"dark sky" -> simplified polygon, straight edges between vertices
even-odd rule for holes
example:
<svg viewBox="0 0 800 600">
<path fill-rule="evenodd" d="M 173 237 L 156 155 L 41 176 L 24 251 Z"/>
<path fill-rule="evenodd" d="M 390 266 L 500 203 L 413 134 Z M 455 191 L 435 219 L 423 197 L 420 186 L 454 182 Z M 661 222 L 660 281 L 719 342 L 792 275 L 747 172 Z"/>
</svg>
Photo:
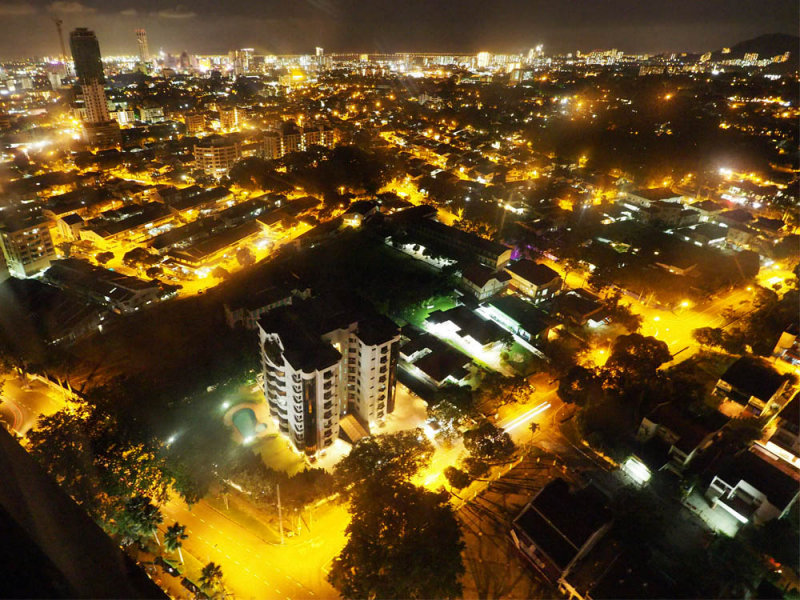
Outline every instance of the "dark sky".
<svg viewBox="0 0 800 600">
<path fill-rule="evenodd" d="M 170 52 L 186 50 L 192 53 L 224 53 L 233 48 L 248 47 L 267 53 L 312 53 L 314 46 L 322 46 L 328 51 L 475 51 L 516 52 L 542 42 L 549 51 L 568 51 L 615 47 L 627 51 L 708 51 L 768 32 L 798 33 L 798 0 L 295 0 L 181 0 L 177 3 L 143 0 L 0 0 L 0 58 L 58 53 L 58 42 L 51 16 L 63 18 L 66 31 L 82 25 L 96 30 L 103 55 L 135 53 L 134 28 L 147 28 L 152 53 L 160 49 Z"/>
</svg>

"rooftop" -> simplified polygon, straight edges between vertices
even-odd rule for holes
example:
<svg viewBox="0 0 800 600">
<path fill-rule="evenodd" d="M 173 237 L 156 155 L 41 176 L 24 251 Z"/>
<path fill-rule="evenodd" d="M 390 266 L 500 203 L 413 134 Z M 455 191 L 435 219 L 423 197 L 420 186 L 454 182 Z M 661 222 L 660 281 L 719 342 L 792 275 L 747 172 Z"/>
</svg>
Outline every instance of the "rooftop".
<svg viewBox="0 0 800 600">
<path fill-rule="evenodd" d="M 506 270 L 515 275 L 537 286 L 545 285 L 559 277 L 558 273 L 546 265 L 536 263 L 527 259 L 523 259 L 507 266 Z"/>
<path fill-rule="evenodd" d="M 561 569 L 565 569 L 595 532 L 610 521 L 610 514 L 605 507 L 605 499 L 595 487 L 589 487 L 573 492 L 565 480 L 559 478 L 548 483 L 514 520 L 514 526 L 520 530 Z"/>
<path fill-rule="evenodd" d="M 727 383 L 736 391 L 746 396 L 745 402 L 751 396 L 763 401 L 767 401 L 776 393 L 786 380 L 785 376 L 781 374 L 765 361 L 754 357 L 744 356 L 737 360 L 723 373 L 721 380 Z"/>
</svg>

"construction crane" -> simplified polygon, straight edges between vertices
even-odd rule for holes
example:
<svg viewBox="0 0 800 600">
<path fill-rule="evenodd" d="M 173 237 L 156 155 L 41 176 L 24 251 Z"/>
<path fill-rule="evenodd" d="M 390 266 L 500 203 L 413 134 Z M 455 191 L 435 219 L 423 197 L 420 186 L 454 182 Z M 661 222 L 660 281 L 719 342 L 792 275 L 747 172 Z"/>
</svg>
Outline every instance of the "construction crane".
<svg viewBox="0 0 800 600">
<path fill-rule="evenodd" d="M 56 18 L 52 18 L 56 26 L 59 38 L 61 53 L 61 59 L 66 67 L 67 57 L 64 41 L 62 28 L 63 20 Z"/>
</svg>

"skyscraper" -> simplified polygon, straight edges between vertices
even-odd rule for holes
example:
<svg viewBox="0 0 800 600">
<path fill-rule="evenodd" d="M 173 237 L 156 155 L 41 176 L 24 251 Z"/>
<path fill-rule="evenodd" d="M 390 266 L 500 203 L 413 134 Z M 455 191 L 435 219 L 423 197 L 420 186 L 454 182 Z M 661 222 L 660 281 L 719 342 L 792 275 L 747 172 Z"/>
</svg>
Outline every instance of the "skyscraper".
<svg viewBox="0 0 800 600">
<path fill-rule="evenodd" d="M 147 34 L 144 29 L 136 29 L 135 32 L 137 41 L 139 58 L 141 63 L 145 64 L 150 61 L 149 49 L 148 45 Z"/>
<path fill-rule="evenodd" d="M 81 87 L 86 110 L 86 117 L 84 127 L 86 139 L 91 145 L 99 147 L 107 147 L 117 145 L 120 140 L 119 125 L 115 122 L 110 121 L 108 107 L 103 84 L 105 80 L 98 41 L 93 31 L 86 28 L 77 28 L 70 35 L 70 45 L 73 57 L 75 72 Z"/>
<path fill-rule="evenodd" d="M 70 45 L 73 57 L 76 75 L 82 85 L 91 82 L 98 82 L 102 84 L 105 81 L 98 40 L 94 32 L 86 28 L 78 28 L 70 33 Z"/>
</svg>

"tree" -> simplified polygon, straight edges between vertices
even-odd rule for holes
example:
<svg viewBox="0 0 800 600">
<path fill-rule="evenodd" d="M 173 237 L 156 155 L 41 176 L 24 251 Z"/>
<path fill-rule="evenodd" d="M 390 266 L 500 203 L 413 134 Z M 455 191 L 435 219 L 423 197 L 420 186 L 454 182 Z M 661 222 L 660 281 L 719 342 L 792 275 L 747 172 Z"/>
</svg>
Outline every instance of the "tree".
<svg viewBox="0 0 800 600">
<path fill-rule="evenodd" d="M 253 265 L 255 262 L 255 256 L 252 251 L 248 247 L 239 248 L 236 252 L 236 256 L 237 260 L 242 267 L 247 267 Z"/>
<path fill-rule="evenodd" d="M 114 258 L 114 253 L 107 251 L 105 252 L 101 252 L 95 255 L 95 260 L 100 264 L 104 265 Z"/>
<path fill-rule="evenodd" d="M 572 404 L 583 405 L 590 396 L 595 396 L 601 392 L 602 381 L 595 370 L 584 367 L 585 366 L 576 365 L 560 378 L 557 392 L 562 401 Z"/>
<path fill-rule="evenodd" d="M 475 479 L 482 477 L 487 474 L 490 468 L 486 462 L 472 456 L 469 456 L 463 459 L 462 464 L 468 474 Z"/>
<path fill-rule="evenodd" d="M 144 496 L 136 496 L 126 501 L 122 509 L 115 518 L 113 527 L 114 531 L 122 537 L 123 544 L 141 541 L 145 536 L 153 535 L 157 543 L 160 544 L 157 535 L 157 527 L 163 520 L 163 516 L 158 507 L 152 503 L 150 499 Z"/>
<path fill-rule="evenodd" d="M 478 458 L 488 460 L 502 460 L 506 459 L 514 452 L 516 448 L 508 433 L 497 427 L 489 421 L 484 421 L 481 425 L 464 433 L 464 446 L 472 455 Z"/>
<path fill-rule="evenodd" d="M 444 475 L 450 485 L 456 489 L 462 489 L 466 487 L 470 484 L 472 479 L 469 474 L 459 469 L 449 465 L 444 471 Z"/>
<path fill-rule="evenodd" d="M 212 276 L 218 279 L 222 279 L 226 280 L 230 277 L 230 273 L 224 268 L 220 266 L 216 266 L 211 272 Z"/>
<path fill-rule="evenodd" d="M 141 247 L 137 247 L 124 254 L 122 260 L 123 264 L 131 268 L 144 267 L 149 267 L 160 261 L 160 258 L 151 254 L 145 249 Z"/>
<path fill-rule="evenodd" d="M 209 591 L 214 589 L 222 582 L 223 573 L 221 567 L 213 562 L 209 562 L 202 568 L 199 580 L 202 590 Z"/>
<path fill-rule="evenodd" d="M 359 439 L 350 452 L 336 467 L 334 474 L 339 488 L 346 488 L 356 483 L 372 478 L 379 478 L 397 480 L 408 480 L 422 468 L 428 465 L 434 451 L 433 446 L 420 428 Z"/>
<path fill-rule="evenodd" d="M 658 367 L 672 358 L 666 343 L 650 336 L 633 333 L 628 335 L 618 336 L 613 343 L 609 359 L 606 364 L 606 370 L 626 370 L 639 374 L 645 375 L 655 372 Z"/>
<path fill-rule="evenodd" d="M 166 531 L 164 535 L 164 545 L 167 551 L 172 552 L 178 551 L 181 562 L 182 564 L 184 561 L 181 548 L 183 541 L 189 537 L 185 532 L 187 526 L 181 525 L 177 522 L 174 522 Z"/>
<path fill-rule="evenodd" d="M 607 315 L 611 320 L 620 324 L 629 332 L 634 332 L 639 330 L 643 322 L 643 316 L 633 313 L 631 309 L 628 305 L 621 304 L 619 294 L 611 297 L 607 303 Z"/>
<path fill-rule="evenodd" d="M 334 559 L 328 580 L 345 598 L 458 598 L 462 593 L 460 577 L 465 572 L 461 553 L 464 547 L 460 530 L 446 492 L 435 493 L 392 478 L 373 481 L 355 494 L 349 508 L 352 518 L 347 528 L 348 541 L 340 555 Z"/>
<path fill-rule="evenodd" d="M 152 279 L 163 273 L 163 269 L 159 266 L 154 266 L 146 269 L 145 274 L 146 276 Z"/>
</svg>

